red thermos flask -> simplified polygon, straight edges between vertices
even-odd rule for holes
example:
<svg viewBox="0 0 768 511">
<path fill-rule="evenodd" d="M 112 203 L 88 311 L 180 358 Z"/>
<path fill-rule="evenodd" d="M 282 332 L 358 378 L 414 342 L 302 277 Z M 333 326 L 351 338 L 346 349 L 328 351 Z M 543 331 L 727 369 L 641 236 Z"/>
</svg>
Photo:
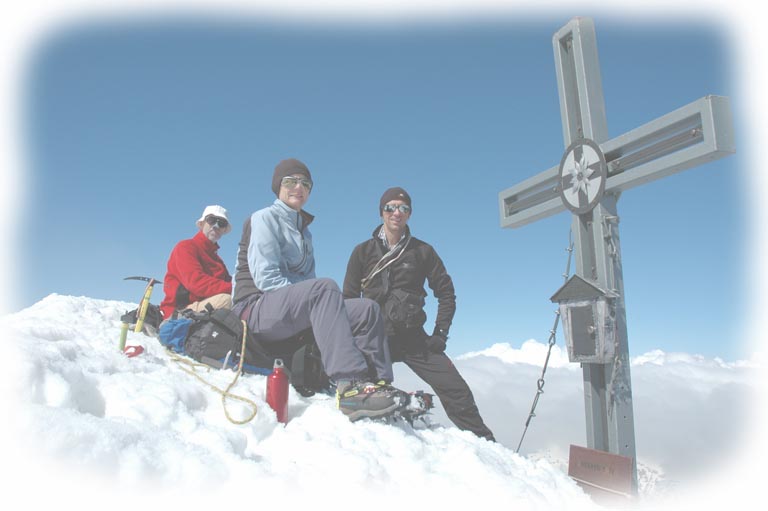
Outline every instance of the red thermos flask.
<svg viewBox="0 0 768 511">
<path fill-rule="evenodd" d="M 282 359 L 276 359 L 274 365 L 272 373 L 267 377 L 266 392 L 266 399 L 268 404 L 276 413 L 278 422 L 287 423 L 288 389 L 288 377 L 285 371 L 284 365 Z"/>
</svg>

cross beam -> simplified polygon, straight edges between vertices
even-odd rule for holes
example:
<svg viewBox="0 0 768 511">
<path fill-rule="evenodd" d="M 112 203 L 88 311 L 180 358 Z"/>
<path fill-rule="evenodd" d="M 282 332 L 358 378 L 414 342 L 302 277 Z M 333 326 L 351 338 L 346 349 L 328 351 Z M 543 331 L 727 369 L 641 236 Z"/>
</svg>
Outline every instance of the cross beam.
<svg viewBox="0 0 768 511">
<path fill-rule="evenodd" d="M 633 409 L 617 207 L 617 201 L 623 191 L 735 152 L 729 100 L 725 97 L 707 96 L 615 138 L 609 141 L 593 20 L 586 18 L 574 18 L 553 35 L 563 134 L 566 149 L 560 164 L 501 192 L 499 198 L 501 227 L 516 228 L 566 210 L 571 210 L 576 258 L 576 275 L 609 292 L 611 302 L 610 326 L 607 321 L 598 327 L 609 326 L 613 334 L 613 358 L 595 363 L 582 363 L 588 447 L 631 458 L 634 490 L 637 486 Z M 581 338 L 588 338 L 592 331 L 579 332 Z"/>
<path fill-rule="evenodd" d="M 717 159 L 735 152 L 728 97 L 709 95 L 599 145 L 605 157 L 608 169 L 605 191 L 617 193 Z M 558 195 L 559 166 L 555 166 L 499 193 L 501 226 L 505 228 L 516 228 L 564 211 L 566 207 Z"/>
</svg>

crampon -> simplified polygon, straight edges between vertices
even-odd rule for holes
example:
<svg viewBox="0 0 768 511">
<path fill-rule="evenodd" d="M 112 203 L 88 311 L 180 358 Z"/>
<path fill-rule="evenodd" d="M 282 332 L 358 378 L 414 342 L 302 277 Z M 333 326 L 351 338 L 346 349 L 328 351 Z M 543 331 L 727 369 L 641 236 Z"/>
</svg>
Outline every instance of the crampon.
<svg viewBox="0 0 768 511">
<path fill-rule="evenodd" d="M 390 414 L 380 418 L 386 422 L 394 422 L 402 419 L 412 426 L 415 420 L 423 420 L 433 407 L 433 394 L 422 391 L 416 391 L 408 394 L 408 403 L 404 406 L 397 409 Z"/>
</svg>

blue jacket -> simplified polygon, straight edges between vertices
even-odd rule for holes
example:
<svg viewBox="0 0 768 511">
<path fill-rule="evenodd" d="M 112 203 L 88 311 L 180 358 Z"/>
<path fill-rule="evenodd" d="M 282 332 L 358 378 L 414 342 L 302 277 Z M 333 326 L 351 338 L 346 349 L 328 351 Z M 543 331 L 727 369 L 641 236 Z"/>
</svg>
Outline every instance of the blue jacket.
<svg viewBox="0 0 768 511">
<path fill-rule="evenodd" d="M 234 282 L 233 301 L 237 302 L 249 295 L 275 289 L 309 279 L 315 278 L 315 265 L 311 234 L 308 227 L 315 217 L 303 211 L 299 212 L 292 209 L 277 198 L 273 204 L 252 214 L 243 227 L 243 234 L 238 248 L 237 267 Z"/>
</svg>

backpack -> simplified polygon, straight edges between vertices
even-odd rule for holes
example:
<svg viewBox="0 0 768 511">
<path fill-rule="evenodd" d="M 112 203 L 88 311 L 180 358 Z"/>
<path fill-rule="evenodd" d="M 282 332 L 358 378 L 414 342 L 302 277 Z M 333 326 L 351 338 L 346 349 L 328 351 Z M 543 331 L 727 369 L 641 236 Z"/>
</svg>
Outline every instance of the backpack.
<svg viewBox="0 0 768 511">
<path fill-rule="evenodd" d="M 246 339 L 246 353 L 242 353 L 244 328 L 238 315 L 226 309 L 216 309 L 210 308 L 200 312 L 182 312 L 182 316 L 191 321 L 184 341 L 183 352 L 195 360 L 214 367 L 222 367 L 237 366 L 241 357 L 245 358 L 244 363 L 249 366 L 254 362 L 247 352 L 248 344 Z"/>
<path fill-rule="evenodd" d="M 298 393 L 305 397 L 311 396 L 318 392 L 333 394 L 332 385 L 323 367 L 319 348 L 316 343 L 311 329 L 307 329 L 288 342 L 287 350 L 293 349 L 286 360 L 291 382 Z"/>
<path fill-rule="evenodd" d="M 278 342 L 266 343 L 250 337 L 247 344 L 251 359 L 255 365 L 268 368 L 266 374 L 270 374 L 276 359 L 281 359 L 289 376 L 289 380 L 297 392 L 306 398 L 318 392 L 332 394 L 332 385 L 323 367 L 320 352 L 311 329 L 306 329 L 292 338 Z"/>
<path fill-rule="evenodd" d="M 271 373 L 276 359 L 282 359 L 289 375 L 289 379 L 299 393 L 306 397 L 319 392 L 326 392 L 330 387 L 330 382 L 324 371 L 320 357 L 320 353 L 311 331 L 307 330 L 290 339 L 274 343 L 265 343 L 258 340 L 250 332 L 246 332 L 245 353 L 241 353 L 243 344 L 243 324 L 239 316 L 230 310 L 210 308 L 202 312 L 182 311 L 178 318 L 166 321 L 161 325 L 159 333 L 161 343 L 172 351 L 189 356 L 197 361 L 218 369 L 238 367 L 243 356 L 243 372 L 267 375 Z"/>
</svg>

